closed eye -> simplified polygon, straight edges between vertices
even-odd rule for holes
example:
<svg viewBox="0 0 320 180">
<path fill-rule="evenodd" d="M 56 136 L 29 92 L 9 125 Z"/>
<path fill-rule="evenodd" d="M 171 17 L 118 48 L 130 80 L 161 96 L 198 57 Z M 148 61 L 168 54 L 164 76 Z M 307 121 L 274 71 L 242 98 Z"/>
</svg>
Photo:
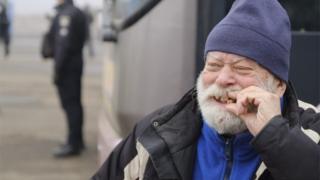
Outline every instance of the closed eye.
<svg viewBox="0 0 320 180">
<path fill-rule="evenodd" d="M 240 74 L 244 75 L 249 74 L 254 71 L 254 69 L 250 67 L 246 66 L 235 66 L 233 67 L 234 71 L 235 71 L 239 74 Z"/>
<path fill-rule="evenodd" d="M 253 68 L 244 66 L 235 66 L 234 69 L 239 70 L 253 70 Z"/>
<path fill-rule="evenodd" d="M 213 62 L 209 63 L 207 65 L 207 70 L 212 71 L 218 71 L 223 68 L 224 65 L 222 64 L 217 63 Z"/>
</svg>

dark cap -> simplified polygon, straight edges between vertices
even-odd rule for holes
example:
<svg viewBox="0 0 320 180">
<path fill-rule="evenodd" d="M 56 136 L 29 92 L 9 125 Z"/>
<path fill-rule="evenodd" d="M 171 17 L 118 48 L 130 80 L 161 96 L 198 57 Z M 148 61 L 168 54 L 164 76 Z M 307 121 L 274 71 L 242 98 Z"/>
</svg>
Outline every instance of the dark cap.
<svg viewBox="0 0 320 180">
<path fill-rule="evenodd" d="M 207 39 L 205 46 L 205 55 L 211 51 L 220 51 L 235 54 L 249 58 L 255 61 L 279 78 L 287 82 L 288 80 L 289 64 L 291 44 L 291 36 L 290 21 L 286 11 L 283 8 L 277 0 L 236 0 L 226 17 L 219 22 L 211 31 Z"/>
</svg>

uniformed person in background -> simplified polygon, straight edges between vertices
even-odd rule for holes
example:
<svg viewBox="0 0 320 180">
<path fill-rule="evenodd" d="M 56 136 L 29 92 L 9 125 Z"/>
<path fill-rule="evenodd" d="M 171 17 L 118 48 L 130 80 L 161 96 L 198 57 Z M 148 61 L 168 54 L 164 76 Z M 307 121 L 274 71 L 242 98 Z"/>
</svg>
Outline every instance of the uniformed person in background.
<svg viewBox="0 0 320 180">
<path fill-rule="evenodd" d="M 83 12 L 76 7 L 74 5 L 72 0 L 57 0 L 58 5 L 56 7 L 57 13 L 55 17 L 53 18 L 49 33 L 49 38 L 52 43 L 54 63 L 54 83 L 56 86 L 63 110 L 65 111 L 68 128 L 68 133 L 66 142 L 57 148 L 54 152 L 54 157 L 61 158 L 72 156 L 79 155 L 85 147 L 82 129 L 83 129 L 83 109 L 81 101 L 81 81 L 83 69 L 83 56 L 82 52 L 86 37 L 87 29 L 86 18 Z"/>
</svg>

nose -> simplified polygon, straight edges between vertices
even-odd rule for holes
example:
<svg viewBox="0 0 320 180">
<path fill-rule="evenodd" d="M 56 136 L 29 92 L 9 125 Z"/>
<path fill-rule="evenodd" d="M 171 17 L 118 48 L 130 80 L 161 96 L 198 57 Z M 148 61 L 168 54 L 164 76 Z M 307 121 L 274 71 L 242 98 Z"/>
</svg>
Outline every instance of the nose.
<svg viewBox="0 0 320 180">
<path fill-rule="evenodd" d="M 228 66 L 224 66 L 219 72 L 219 73 L 215 81 L 216 84 L 221 86 L 222 87 L 226 87 L 234 85 L 236 81 L 234 77 L 234 73 L 233 73 L 231 68 Z"/>
</svg>

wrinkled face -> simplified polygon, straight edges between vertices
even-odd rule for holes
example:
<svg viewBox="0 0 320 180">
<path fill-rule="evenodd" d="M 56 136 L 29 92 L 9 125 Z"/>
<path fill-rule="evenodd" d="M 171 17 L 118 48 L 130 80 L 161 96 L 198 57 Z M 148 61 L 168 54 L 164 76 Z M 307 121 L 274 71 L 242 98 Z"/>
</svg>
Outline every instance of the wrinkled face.
<svg viewBox="0 0 320 180">
<path fill-rule="evenodd" d="M 229 112 L 225 109 L 225 105 L 229 103 L 233 103 L 237 100 L 229 97 L 227 92 L 234 91 L 239 91 L 250 86 L 256 86 L 272 92 L 276 91 L 277 85 L 274 76 L 255 62 L 247 58 L 232 54 L 214 51 L 216 52 L 209 52 L 206 58 L 205 66 L 197 81 L 198 101 L 202 115 L 207 124 L 221 134 L 236 134 L 245 130 L 246 130 L 246 126 L 242 120 L 234 114 Z"/>
</svg>

